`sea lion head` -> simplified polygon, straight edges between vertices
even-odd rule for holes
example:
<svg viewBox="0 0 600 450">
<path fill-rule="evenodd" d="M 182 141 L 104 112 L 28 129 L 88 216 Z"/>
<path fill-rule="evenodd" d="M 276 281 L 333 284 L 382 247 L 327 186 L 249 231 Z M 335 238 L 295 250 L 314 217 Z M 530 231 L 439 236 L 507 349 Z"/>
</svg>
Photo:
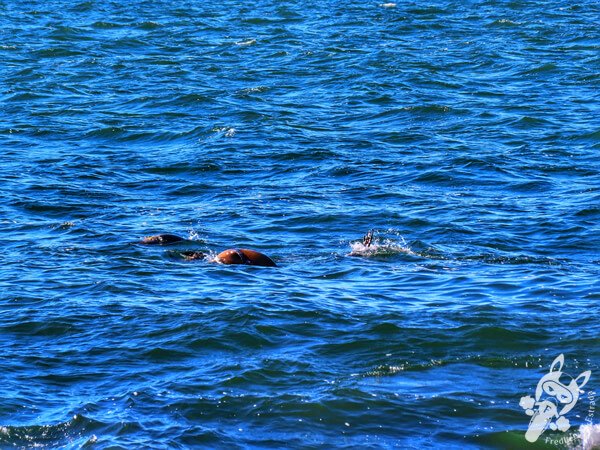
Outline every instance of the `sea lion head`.
<svg viewBox="0 0 600 450">
<path fill-rule="evenodd" d="M 149 245 L 165 245 L 172 244 L 177 242 L 184 241 L 184 239 L 178 236 L 171 234 L 160 234 L 146 237 L 142 239 L 139 243 Z"/>
</svg>

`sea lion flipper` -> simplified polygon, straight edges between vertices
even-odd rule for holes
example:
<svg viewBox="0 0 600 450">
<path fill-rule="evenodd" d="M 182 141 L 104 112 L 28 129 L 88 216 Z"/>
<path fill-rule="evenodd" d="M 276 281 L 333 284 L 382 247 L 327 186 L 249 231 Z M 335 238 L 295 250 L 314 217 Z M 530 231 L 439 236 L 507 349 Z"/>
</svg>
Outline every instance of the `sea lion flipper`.
<svg viewBox="0 0 600 450">
<path fill-rule="evenodd" d="M 204 259 L 206 255 L 203 252 L 199 251 L 186 250 L 181 252 L 180 253 L 186 261 L 190 261 L 200 259 Z"/>
</svg>

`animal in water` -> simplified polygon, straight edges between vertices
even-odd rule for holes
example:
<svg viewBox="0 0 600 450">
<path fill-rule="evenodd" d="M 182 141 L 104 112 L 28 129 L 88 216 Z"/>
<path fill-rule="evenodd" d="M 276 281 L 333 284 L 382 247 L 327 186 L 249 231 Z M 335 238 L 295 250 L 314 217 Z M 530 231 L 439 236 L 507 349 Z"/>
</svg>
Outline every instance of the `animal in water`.
<svg viewBox="0 0 600 450">
<path fill-rule="evenodd" d="M 165 245 L 172 244 L 178 242 L 186 240 L 176 235 L 170 234 L 160 234 L 146 237 L 142 239 L 139 243 L 143 244 L 152 245 Z"/>
<path fill-rule="evenodd" d="M 366 247 L 370 247 L 371 244 L 373 239 L 374 230 L 369 230 L 365 236 L 363 238 L 363 245 Z"/>
<path fill-rule="evenodd" d="M 275 267 L 276 263 L 266 255 L 254 250 L 246 249 L 228 249 L 218 254 L 215 259 L 218 262 L 224 264 L 238 264 L 259 266 L 268 267 Z M 144 238 L 138 243 L 149 245 L 167 245 L 183 241 L 185 240 L 178 236 L 170 234 L 161 234 Z M 204 259 L 205 254 L 199 251 L 185 251 L 181 253 L 186 260 Z"/>
<path fill-rule="evenodd" d="M 224 264 L 241 264 L 271 267 L 276 266 L 275 262 L 267 256 L 257 251 L 248 249 L 229 249 L 217 254 L 216 260 Z"/>
</svg>

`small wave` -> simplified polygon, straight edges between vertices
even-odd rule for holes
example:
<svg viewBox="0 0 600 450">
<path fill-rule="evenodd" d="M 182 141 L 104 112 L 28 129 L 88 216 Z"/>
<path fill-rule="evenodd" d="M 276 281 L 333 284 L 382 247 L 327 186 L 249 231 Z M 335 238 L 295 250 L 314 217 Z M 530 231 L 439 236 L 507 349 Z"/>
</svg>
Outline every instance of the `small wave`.
<svg viewBox="0 0 600 450">
<path fill-rule="evenodd" d="M 232 137 L 236 134 L 237 130 L 235 128 L 231 127 L 214 127 L 212 131 L 216 133 L 218 133 L 225 137 Z"/>
<path fill-rule="evenodd" d="M 80 56 L 84 55 L 82 52 L 75 50 L 71 47 L 53 47 L 51 48 L 47 48 L 38 50 L 34 52 L 36 57 L 45 58 L 61 58 L 75 56 Z"/>
<path fill-rule="evenodd" d="M 71 221 L 67 221 L 58 224 L 54 224 L 54 225 L 50 227 L 54 230 L 68 230 L 75 226 L 75 222 Z"/>
<path fill-rule="evenodd" d="M 140 170 L 145 173 L 161 175 L 171 175 L 191 173 L 192 174 L 198 174 L 206 172 L 217 172 L 223 169 L 216 163 L 208 161 L 209 162 L 197 163 L 178 163 L 167 165 L 150 166 L 141 168 Z"/>
<path fill-rule="evenodd" d="M 58 26 L 49 34 L 52 40 L 64 42 L 73 41 L 80 41 L 89 39 L 85 34 L 84 30 L 75 27 L 63 26 Z"/>
<path fill-rule="evenodd" d="M 152 21 L 145 21 L 138 24 L 138 28 L 145 30 L 151 30 L 162 27 L 162 24 L 158 22 Z"/>
<path fill-rule="evenodd" d="M 600 207 L 588 207 L 590 208 L 585 208 L 575 213 L 575 216 L 582 217 L 596 217 L 600 216 Z"/>
<path fill-rule="evenodd" d="M 557 266 L 567 261 L 546 257 L 539 257 L 527 255 L 515 255 L 513 256 L 505 255 L 483 254 L 481 255 L 477 255 L 458 257 L 457 260 L 462 261 L 467 261 L 482 262 L 488 264 L 517 265 L 527 265 L 531 264 L 553 266 Z"/>
<path fill-rule="evenodd" d="M 598 130 L 591 132 L 582 134 L 578 136 L 575 136 L 576 139 L 587 140 L 591 141 L 596 142 L 600 141 L 600 130 Z"/>
<path fill-rule="evenodd" d="M 378 366 L 372 370 L 369 371 L 364 374 L 363 377 L 374 377 L 391 376 L 404 371 L 407 367 L 403 364 L 398 365 L 382 365 Z"/>
<path fill-rule="evenodd" d="M 116 136 L 120 137 L 128 134 L 128 130 L 124 128 L 116 126 L 107 126 L 109 127 L 104 127 L 92 130 L 87 132 L 85 136 L 91 138 L 111 138 Z"/>
<path fill-rule="evenodd" d="M 419 113 L 432 114 L 459 113 L 462 113 L 466 111 L 458 109 L 446 105 L 436 104 L 429 104 L 427 105 L 421 105 L 411 106 L 403 108 L 404 111 Z"/>
<path fill-rule="evenodd" d="M 530 181 L 515 183 L 508 185 L 507 187 L 512 190 L 518 192 L 548 192 L 552 190 L 553 184 L 550 182 L 543 180 L 533 180 L 535 181 Z"/>
<path fill-rule="evenodd" d="M 260 17 L 250 17 L 252 18 L 243 19 L 242 22 L 245 23 L 253 25 L 263 25 L 265 26 L 282 22 L 282 20 L 278 18 Z"/>
<path fill-rule="evenodd" d="M 393 365 L 383 364 L 361 374 L 356 374 L 354 375 L 362 378 L 375 377 L 379 377 L 394 376 L 401 372 L 411 371 L 416 372 L 425 371 L 435 367 L 446 366 L 452 364 L 456 364 L 459 360 L 451 360 L 431 359 L 431 360 L 418 363 L 411 363 L 407 362 Z"/>
<path fill-rule="evenodd" d="M 47 94 L 35 92 L 20 92 L 15 94 L 14 94 L 9 97 L 5 97 L 4 100 L 5 102 L 12 101 L 29 101 L 41 99 L 46 99 L 51 97 Z"/>
<path fill-rule="evenodd" d="M 277 161 L 285 161 L 302 162 L 307 161 L 315 163 L 315 164 L 320 161 L 327 161 L 338 157 L 339 155 L 335 152 L 331 150 L 317 148 L 319 149 L 313 149 L 302 151 L 291 150 L 284 152 L 274 152 L 269 155 L 270 158 Z"/>
<path fill-rule="evenodd" d="M 421 183 L 453 183 L 456 181 L 454 176 L 450 174 L 447 170 L 434 169 L 420 173 L 419 175 L 415 176 L 414 181 Z"/>
<path fill-rule="evenodd" d="M 533 68 L 520 73 L 520 75 L 530 75 L 534 74 L 541 73 L 556 71 L 559 67 L 555 64 L 551 63 L 547 63 L 543 64 Z"/>
<path fill-rule="evenodd" d="M 0 447 L 31 448 L 39 447 L 46 448 L 79 448 L 93 443 L 98 439 L 92 432 L 102 427 L 104 424 L 87 418 L 77 413 L 71 420 L 53 425 L 6 426 L 0 426 Z"/>
<path fill-rule="evenodd" d="M 110 22 L 104 21 L 98 21 L 92 24 L 92 28 L 105 29 L 120 28 L 125 26 L 125 25 L 117 23 Z"/>
<path fill-rule="evenodd" d="M 411 15 L 433 15 L 446 14 L 444 13 L 448 12 L 441 8 L 434 6 L 427 6 L 423 7 L 416 7 L 408 10 L 407 13 Z"/>
<path fill-rule="evenodd" d="M 236 42 L 235 44 L 239 46 L 250 46 L 256 44 L 256 39 L 246 39 L 248 40 L 240 41 Z"/>
<path fill-rule="evenodd" d="M 514 27 L 519 26 L 522 24 L 521 23 L 513 21 L 509 19 L 497 19 L 490 24 L 490 26 L 495 27 Z"/>
<path fill-rule="evenodd" d="M 169 100 L 169 104 L 176 106 L 196 106 L 201 103 L 210 103 L 212 100 L 210 96 L 205 95 L 198 93 L 186 93 Z"/>
<path fill-rule="evenodd" d="M 79 13 L 90 11 L 92 10 L 94 6 L 94 2 L 90 1 L 84 1 L 86 2 L 78 3 L 70 9 L 74 12 Z"/>
<path fill-rule="evenodd" d="M 511 122 L 510 124 L 514 126 L 518 127 L 522 129 L 528 129 L 537 128 L 545 126 L 550 126 L 554 125 L 552 121 L 538 117 L 527 116 L 523 116 L 518 119 Z"/>
<path fill-rule="evenodd" d="M 246 88 L 239 90 L 236 94 L 237 97 L 241 98 L 245 98 L 252 97 L 253 95 L 262 93 L 266 92 L 270 89 L 269 88 L 265 86 L 255 86 L 257 87 L 252 87 Z"/>
</svg>

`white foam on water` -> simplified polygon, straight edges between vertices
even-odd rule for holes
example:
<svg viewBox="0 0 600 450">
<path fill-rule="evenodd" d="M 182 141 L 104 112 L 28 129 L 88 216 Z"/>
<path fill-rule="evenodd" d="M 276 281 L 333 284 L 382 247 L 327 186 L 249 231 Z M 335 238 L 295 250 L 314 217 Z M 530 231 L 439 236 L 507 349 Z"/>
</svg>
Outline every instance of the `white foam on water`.
<svg viewBox="0 0 600 450">
<path fill-rule="evenodd" d="M 188 232 L 188 240 L 195 241 L 200 241 L 202 240 L 201 236 L 196 230 L 192 229 L 191 228 Z"/>
<path fill-rule="evenodd" d="M 360 256 L 364 257 L 381 256 L 392 256 L 398 254 L 418 255 L 410 249 L 402 237 L 400 237 L 401 242 L 390 239 L 381 239 L 375 238 L 369 246 L 364 245 L 362 241 L 351 242 L 350 244 L 351 250 L 348 256 Z"/>
<path fill-rule="evenodd" d="M 256 39 L 246 39 L 248 40 L 240 41 L 236 42 L 235 44 L 239 46 L 249 46 L 254 44 L 257 42 Z"/>
<path fill-rule="evenodd" d="M 207 252 L 206 253 L 204 259 L 206 261 L 210 263 L 217 263 L 221 264 L 221 262 L 217 259 L 218 253 L 215 252 L 211 250 Z"/>
<path fill-rule="evenodd" d="M 600 424 L 593 424 L 591 425 L 581 425 L 579 429 L 580 436 L 581 440 L 581 446 L 575 447 L 579 450 L 585 450 L 600 449 Z"/>
</svg>

